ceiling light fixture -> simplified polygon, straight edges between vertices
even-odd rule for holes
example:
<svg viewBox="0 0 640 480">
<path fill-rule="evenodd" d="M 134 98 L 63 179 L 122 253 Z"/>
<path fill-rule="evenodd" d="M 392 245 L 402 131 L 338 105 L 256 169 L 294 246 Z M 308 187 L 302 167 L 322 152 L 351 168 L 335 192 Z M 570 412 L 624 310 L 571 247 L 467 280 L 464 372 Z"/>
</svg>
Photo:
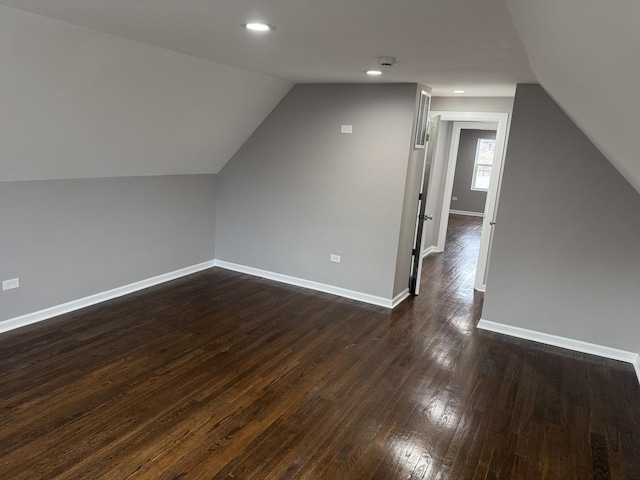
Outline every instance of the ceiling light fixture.
<svg viewBox="0 0 640 480">
<path fill-rule="evenodd" d="M 454 93 L 459 94 L 463 94 L 467 93 L 466 90 L 458 89 L 454 90 L 451 91 Z"/>
<path fill-rule="evenodd" d="M 248 30 L 265 32 L 268 31 L 275 30 L 275 26 L 264 23 L 256 22 L 249 22 L 251 23 L 246 23 L 242 25 Z"/>
<path fill-rule="evenodd" d="M 367 75 L 375 76 L 380 75 L 383 73 L 379 70 L 369 70 L 367 72 L 366 71 Z"/>
</svg>

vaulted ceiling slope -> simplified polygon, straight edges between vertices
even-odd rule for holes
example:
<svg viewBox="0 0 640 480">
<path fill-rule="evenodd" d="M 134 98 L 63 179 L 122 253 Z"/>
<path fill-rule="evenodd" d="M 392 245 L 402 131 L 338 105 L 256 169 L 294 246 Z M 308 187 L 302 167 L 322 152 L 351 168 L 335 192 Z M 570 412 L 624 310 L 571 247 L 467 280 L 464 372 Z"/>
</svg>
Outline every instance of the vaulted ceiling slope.
<svg viewBox="0 0 640 480">
<path fill-rule="evenodd" d="M 284 0 L 0 0 L 2 4 L 144 43 L 299 83 L 354 82 L 367 81 L 364 71 L 377 66 L 376 58 L 381 55 L 398 56 L 398 64 L 375 81 L 422 83 L 431 86 L 434 95 L 452 95 L 451 90 L 457 88 L 467 89 L 472 96 L 513 96 L 516 83 L 535 81 L 524 49 L 517 35 L 504 0 L 320 0 L 314 1 Z M 248 32 L 241 27 L 242 22 L 260 20 L 277 26 L 277 31 L 267 35 Z"/>
<path fill-rule="evenodd" d="M 514 22 L 528 53 L 532 67 L 540 83 L 627 180 L 640 192 L 640 136 L 637 117 L 640 110 L 640 94 L 637 89 L 640 82 L 640 2 L 628 0 L 587 1 L 581 0 L 507 0 Z"/>
<path fill-rule="evenodd" d="M 2 6 L 0 12 L 0 181 L 152 175 L 217 173 L 293 85 L 287 81 L 106 34 L 49 18 Z"/>
</svg>

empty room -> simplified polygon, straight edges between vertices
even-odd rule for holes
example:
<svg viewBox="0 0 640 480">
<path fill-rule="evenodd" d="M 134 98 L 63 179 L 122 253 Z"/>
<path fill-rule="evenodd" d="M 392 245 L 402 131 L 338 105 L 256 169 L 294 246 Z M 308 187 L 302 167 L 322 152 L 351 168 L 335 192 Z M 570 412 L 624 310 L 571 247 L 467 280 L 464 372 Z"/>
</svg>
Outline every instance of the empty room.
<svg viewBox="0 0 640 480">
<path fill-rule="evenodd" d="M 400 0 L 299 2 L 268 0 L 0 0 L 0 479 L 244 479 L 248 480 L 399 479 L 640 479 L 640 137 L 633 127 L 640 102 L 637 94 L 640 4 L 621 0 L 605 2 L 500 0 Z"/>
</svg>

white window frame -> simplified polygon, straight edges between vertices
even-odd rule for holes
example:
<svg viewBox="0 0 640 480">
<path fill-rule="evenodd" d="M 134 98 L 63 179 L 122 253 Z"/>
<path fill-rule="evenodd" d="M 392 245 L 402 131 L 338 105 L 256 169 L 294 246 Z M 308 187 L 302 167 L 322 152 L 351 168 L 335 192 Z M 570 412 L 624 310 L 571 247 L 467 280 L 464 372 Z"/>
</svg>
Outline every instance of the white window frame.
<svg viewBox="0 0 640 480">
<path fill-rule="evenodd" d="M 497 145 L 496 140 L 489 138 L 478 138 L 475 157 L 474 162 L 473 173 L 471 185 L 471 190 L 475 191 L 479 191 L 488 192 L 489 188 L 480 188 L 476 187 L 476 181 L 478 169 L 479 166 L 489 166 L 493 169 L 495 161 L 495 147 L 494 150 L 494 161 L 491 165 L 487 164 L 480 164 L 479 161 L 480 145 L 483 140 L 487 140 L 492 141 Z"/>
<path fill-rule="evenodd" d="M 426 149 L 427 139 L 427 132 L 429 117 L 428 115 L 430 107 L 431 97 L 430 93 L 426 92 L 425 90 L 421 90 L 417 116 L 416 121 L 416 126 L 414 146 L 417 149 Z"/>
</svg>

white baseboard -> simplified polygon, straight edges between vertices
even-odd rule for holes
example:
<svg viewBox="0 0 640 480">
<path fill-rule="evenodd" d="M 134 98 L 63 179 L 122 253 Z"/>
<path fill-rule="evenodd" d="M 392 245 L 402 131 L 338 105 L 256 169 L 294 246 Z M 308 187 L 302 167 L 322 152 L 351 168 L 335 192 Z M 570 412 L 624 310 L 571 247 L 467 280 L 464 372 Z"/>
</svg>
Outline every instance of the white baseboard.
<svg viewBox="0 0 640 480">
<path fill-rule="evenodd" d="M 450 209 L 449 212 L 451 214 L 463 215 L 467 216 L 480 217 L 484 218 L 484 213 L 478 212 L 465 211 L 457 210 Z"/>
<path fill-rule="evenodd" d="M 636 353 L 568 338 L 544 333 L 523 328 L 490 321 L 481 318 L 477 327 L 480 329 L 546 344 L 558 347 L 589 354 L 621 361 L 633 364 L 636 373 L 640 383 L 640 354 Z"/>
<path fill-rule="evenodd" d="M 394 308 L 397 306 L 410 296 L 409 289 L 407 288 L 402 292 L 392 299 L 392 307 L 390 308 Z"/>
<path fill-rule="evenodd" d="M 422 258 L 424 258 L 433 253 L 438 253 L 439 251 L 436 246 L 431 246 L 423 251 L 422 256 Z"/>
<path fill-rule="evenodd" d="M 279 282 L 335 295 L 379 306 L 387 308 L 393 308 L 396 304 L 396 299 L 399 299 L 403 293 L 393 299 L 375 296 L 330 285 L 264 270 L 224 261 L 216 260 L 215 266 L 225 269 L 247 274 Z M 406 298 L 406 296 L 397 302 L 399 303 Z"/>
<path fill-rule="evenodd" d="M 143 280 L 62 304 L 10 319 L 0 321 L 0 333 L 15 329 L 52 318 L 67 313 L 119 297 L 172 280 L 185 276 L 210 268 L 214 266 L 214 261 L 209 261 Z"/>
</svg>

